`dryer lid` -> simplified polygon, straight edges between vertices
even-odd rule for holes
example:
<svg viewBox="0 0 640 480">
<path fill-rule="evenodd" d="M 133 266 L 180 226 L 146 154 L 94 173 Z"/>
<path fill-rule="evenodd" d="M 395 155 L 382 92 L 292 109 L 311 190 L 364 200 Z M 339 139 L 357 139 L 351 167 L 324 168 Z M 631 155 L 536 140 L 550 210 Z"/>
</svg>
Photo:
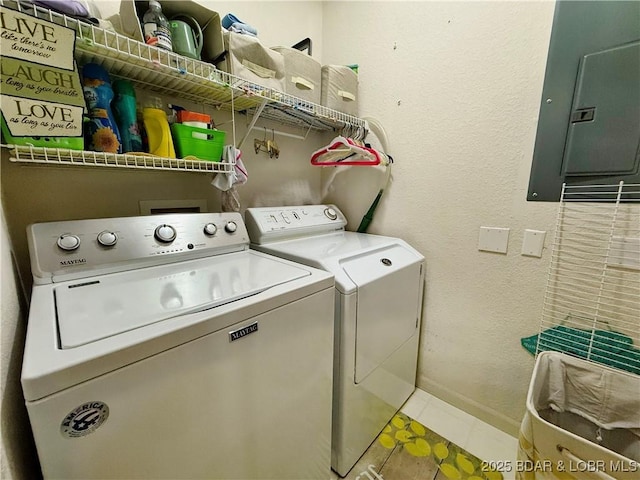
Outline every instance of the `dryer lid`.
<svg viewBox="0 0 640 480">
<path fill-rule="evenodd" d="M 342 294 L 350 294 L 356 292 L 361 281 L 367 281 L 371 279 L 371 275 L 384 275 L 404 264 L 413 263 L 420 263 L 424 261 L 424 257 L 402 240 L 397 238 L 376 235 L 342 231 L 330 234 L 318 235 L 297 239 L 276 242 L 260 245 L 251 245 L 254 249 L 327 271 L 334 274 L 336 287 Z M 384 257 L 387 250 L 393 252 L 397 259 L 394 267 L 390 270 L 379 264 L 379 260 Z M 359 273 L 347 274 L 345 268 L 352 260 L 366 257 L 370 257 L 362 263 L 350 263 Z M 375 264 L 375 270 L 369 269 Z M 358 265 L 362 265 L 361 271 Z"/>
<path fill-rule="evenodd" d="M 96 277 L 62 285 L 54 289 L 60 344 L 63 349 L 73 348 L 167 319 L 210 309 L 254 295 L 275 286 L 310 275 L 310 271 L 250 252 L 245 251 L 208 258 Z"/>
</svg>

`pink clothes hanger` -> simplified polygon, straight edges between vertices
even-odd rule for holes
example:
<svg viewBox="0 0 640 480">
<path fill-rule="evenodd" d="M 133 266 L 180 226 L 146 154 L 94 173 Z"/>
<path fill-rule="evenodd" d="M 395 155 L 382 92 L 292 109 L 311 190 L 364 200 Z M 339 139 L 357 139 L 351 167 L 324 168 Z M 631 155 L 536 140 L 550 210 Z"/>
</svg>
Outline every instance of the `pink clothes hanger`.
<svg viewBox="0 0 640 480">
<path fill-rule="evenodd" d="M 350 138 L 338 136 L 328 145 L 318 150 L 312 154 L 311 161 L 311 165 L 322 166 L 351 165 L 365 165 L 372 166 L 379 165 L 382 161 L 379 153 L 374 149 L 359 143 Z"/>
</svg>

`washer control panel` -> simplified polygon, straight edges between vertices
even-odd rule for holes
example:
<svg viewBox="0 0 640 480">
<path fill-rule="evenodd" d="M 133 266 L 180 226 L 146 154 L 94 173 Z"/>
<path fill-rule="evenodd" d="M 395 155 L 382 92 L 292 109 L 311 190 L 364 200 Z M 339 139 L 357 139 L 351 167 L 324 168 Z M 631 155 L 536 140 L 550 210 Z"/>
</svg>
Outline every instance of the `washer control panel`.
<svg viewBox="0 0 640 480">
<path fill-rule="evenodd" d="M 262 244 L 273 241 L 332 232 L 344 230 L 347 223 L 346 218 L 335 205 L 307 205 L 303 206 L 267 207 L 246 209 L 245 220 L 252 244 Z"/>
<path fill-rule="evenodd" d="M 64 280 L 102 273 L 106 273 L 202 257 L 248 249 L 249 237 L 240 213 L 225 213 L 173 214 L 41 223 L 30 225 L 27 230 L 32 270 L 35 283 L 50 283 L 58 277 Z"/>
</svg>

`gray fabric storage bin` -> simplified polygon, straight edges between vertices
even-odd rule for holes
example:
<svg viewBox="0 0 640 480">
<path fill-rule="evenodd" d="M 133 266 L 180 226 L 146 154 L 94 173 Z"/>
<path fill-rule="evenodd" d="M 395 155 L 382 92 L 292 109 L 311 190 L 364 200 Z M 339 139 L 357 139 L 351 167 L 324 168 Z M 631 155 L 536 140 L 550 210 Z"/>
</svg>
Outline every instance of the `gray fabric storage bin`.
<svg viewBox="0 0 640 480">
<path fill-rule="evenodd" d="M 285 91 L 285 62 L 282 54 L 262 45 L 257 37 L 225 31 L 224 36 L 225 49 L 227 53 L 226 58 L 216 65 L 221 70 L 254 83 L 283 92 Z"/>
<path fill-rule="evenodd" d="M 351 68 L 341 65 L 324 65 L 321 70 L 322 74 L 321 99 L 321 104 L 326 107 L 352 115 L 357 116 L 358 108 L 358 99 L 357 95 L 358 81 L 358 76 Z"/>
<path fill-rule="evenodd" d="M 321 64 L 309 55 L 299 50 L 288 47 L 277 46 L 271 48 L 283 55 L 285 64 L 285 91 L 286 93 L 315 104 L 320 104 L 321 100 Z"/>
</svg>

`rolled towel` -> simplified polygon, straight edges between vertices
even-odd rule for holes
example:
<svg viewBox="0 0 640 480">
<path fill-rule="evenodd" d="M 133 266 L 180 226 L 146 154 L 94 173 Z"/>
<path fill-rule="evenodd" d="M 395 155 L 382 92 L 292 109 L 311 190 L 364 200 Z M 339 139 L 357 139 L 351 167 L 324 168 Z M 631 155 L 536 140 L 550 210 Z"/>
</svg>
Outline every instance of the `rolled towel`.
<svg viewBox="0 0 640 480">
<path fill-rule="evenodd" d="M 239 31 L 239 33 L 247 33 L 252 35 L 257 36 L 258 33 L 256 29 L 247 23 L 243 22 L 234 15 L 229 13 L 222 19 L 221 23 L 224 28 L 231 30 L 232 25 L 236 29 L 231 31 Z"/>
<path fill-rule="evenodd" d="M 238 23 L 237 22 L 233 24 L 227 29 L 231 32 L 257 37 L 257 35 L 246 29 L 246 24 Z"/>
</svg>

